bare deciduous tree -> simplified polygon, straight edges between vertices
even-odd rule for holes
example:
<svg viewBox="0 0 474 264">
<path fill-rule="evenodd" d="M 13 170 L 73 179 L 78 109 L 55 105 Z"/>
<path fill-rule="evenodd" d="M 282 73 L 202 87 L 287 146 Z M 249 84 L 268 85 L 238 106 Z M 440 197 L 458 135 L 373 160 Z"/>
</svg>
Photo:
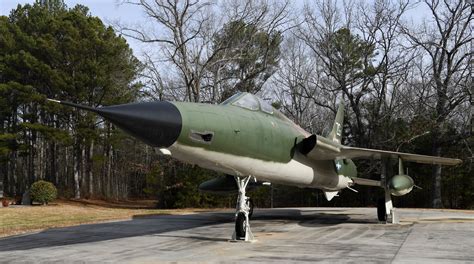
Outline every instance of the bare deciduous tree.
<svg viewBox="0 0 474 264">
<path fill-rule="evenodd" d="M 386 147 L 389 141 L 396 143 L 396 135 L 385 126 L 396 118 L 401 117 L 403 109 L 407 107 L 405 103 L 411 101 L 401 97 L 403 88 L 414 57 L 414 51 L 405 49 L 403 43 L 398 27 L 398 23 L 409 7 L 409 2 L 405 0 L 395 1 L 383 0 L 379 0 L 371 3 L 361 2 L 357 5 L 355 28 L 360 34 L 365 42 L 372 44 L 375 48 L 374 70 L 375 74 L 371 84 L 369 105 L 371 110 L 367 110 L 368 130 L 368 135 L 372 140 L 372 147 L 381 148 Z"/>
<path fill-rule="evenodd" d="M 432 131 L 432 150 L 434 155 L 441 155 L 442 147 L 442 139 L 446 132 L 444 124 L 460 105 L 468 100 L 469 66 L 473 53 L 469 48 L 469 44 L 473 41 L 473 32 L 470 26 L 473 20 L 472 6 L 466 1 L 454 1 L 425 0 L 422 4 L 430 9 L 431 21 L 425 20 L 417 28 L 403 23 L 400 28 L 414 48 L 421 48 L 423 52 L 423 59 L 427 59 L 430 76 L 429 82 L 431 89 L 429 96 L 433 98 L 432 104 L 427 104 L 428 111 L 434 115 Z M 441 166 L 436 165 L 432 173 L 433 189 L 432 205 L 437 208 L 442 207 L 441 194 Z"/>
<path fill-rule="evenodd" d="M 272 82 L 274 91 L 284 113 L 286 114 L 300 126 L 309 130 L 313 128 L 312 120 L 315 116 L 311 114 L 315 107 L 312 99 L 316 96 L 317 89 L 313 87 L 314 83 L 318 81 L 317 76 L 315 58 L 308 55 L 306 46 L 295 37 L 291 37 L 286 42 L 283 47 L 284 52 L 281 59 L 280 68 L 275 75 Z"/>
<path fill-rule="evenodd" d="M 221 73 L 223 67 L 232 63 L 247 60 L 245 52 L 235 52 L 235 48 L 228 45 L 216 45 L 216 38 L 229 22 L 241 21 L 245 25 L 256 29 L 254 38 L 250 35 L 246 41 L 255 41 L 263 33 L 269 36 L 281 30 L 289 18 L 288 6 L 290 2 L 275 2 L 246 0 L 242 1 L 230 1 L 221 6 L 213 1 L 172 0 L 174 1 L 127 0 L 122 3 L 137 5 L 143 9 L 148 18 L 149 26 L 133 26 L 117 25 L 122 34 L 147 44 L 157 44 L 157 51 L 149 52 L 145 55 L 146 70 L 143 76 L 147 81 L 152 94 L 154 90 L 159 93 L 158 98 L 163 98 L 163 91 L 168 92 L 167 96 L 173 97 L 178 100 L 201 101 L 221 101 L 222 90 L 233 89 L 226 81 L 228 77 Z M 257 78 L 266 66 L 263 62 L 264 67 L 257 67 L 256 73 L 248 74 L 242 81 L 247 83 L 249 78 Z M 262 63 L 257 57 L 255 64 Z M 271 47 L 275 43 L 268 43 L 267 47 Z M 234 82 L 237 86 L 243 82 Z"/>
<path fill-rule="evenodd" d="M 125 26 L 119 26 L 122 34 L 145 43 L 151 43 L 160 44 L 160 51 L 156 54 L 148 54 L 149 68 L 154 75 L 160 79 L 157 69 L 153 64 L 156 56 L 159 57 L 162 63 L 161 67 L 166 63 L 174 66 L 183 83 L 180 86 L 185 89 L 185 99 L 198 103 L 201 99 L 201 80 L 203 77 L 206 66 L 212 59 L 209 46 L 214 32 L 214 26 L 212 10 L 214 4 L 210 1 L 197 1 L 187 0 L 181 1 L 175 0 L 173 1 L 127 0 L 123 3 L 141 6 L 148 18 L 151 26 L 148 29 L 144 26 L 135 27 Z M 158 79 L 153 85 L 160 85 Z"/>
</svg>

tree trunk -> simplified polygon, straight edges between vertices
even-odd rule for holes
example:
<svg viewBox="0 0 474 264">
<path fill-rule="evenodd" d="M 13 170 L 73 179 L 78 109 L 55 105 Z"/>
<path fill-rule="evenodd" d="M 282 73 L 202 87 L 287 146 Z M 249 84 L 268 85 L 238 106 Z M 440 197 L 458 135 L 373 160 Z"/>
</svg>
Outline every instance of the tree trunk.
<svg viewBox="0 0 474 264">
<path fill-rule="evenodd" d="M 79 171 L 79 166 L 80 166 L 78 161 L 75 157 L 74 162 L 74 195 L 75 199 L 80 199 L 80 188 Z"/>
<path fill-rule="evenodd" d="M 107 177 L 106 188 L 106 197 L 108 198 L 111 196 L 112 192 L 112 187 L 111 189 L 112 181 L 112 161 L 111 152 L 112 154 L 111 146 L 108 146 L 107 157 L 107 169 L 106 173 Z"/>
<path fill-rule="evenodd" d="M 36 161 L 35 163 L 36 151 L 36 134 L 35 132 L 30 130 L 29 132 L 31 137 L 29 141 L 28 171 L 28 178 L 31 179 L 27 182 L 25 187 L 27 188 L 38 179 L 37 178 L 35 167 Z"/>
<path fill-rule="evenodd" d="M 94 190 L 93 185 L 94 187 L 93 170 L 93 160 L 92 160 L 94 148 L 94 142 L 92 139 L 90 146 L 89 146 L 88 163 L 88 169 L 89 187 L 89 195 L 91 198 L 94 194 Z"/>
<path fill-rule="evenodd" d="M 74 152 L 74 156 L 73 160 L 74 164 L 74 195 L 75 199 L 79 199 L 81 198 L 80 187 L 80 175 L 81 159 L 80 154 L 81 152 L 79 144 L 78 139 L 76 139 L 76 143 L 74 147 L 75 148 Z"/>
<path fill-rule="evenodd" d="M 443 207 L 441 195 L 441 165 L 434 165 L 432 173 L 432 207 L 435 208 L 441 208 Z M 435 139 L 434 138 L 435 142 L 433 144 L 433 154 L 437 156 L 440 156 L 441 152 L 441 145 L 440 147 L 437 141 L 439 140 Z"/>
<path fill-rule="evenodd" d="M 5 186 L 7 186 L 9 177 L 10 160 L 9 158 L 4 166 L 1 166 L 0 169 L 0 198 L 3 198 L 4 194 Z"/>
<path fill-rule="evenodd" d="M 66 188 L 68 188 L 70 169 L 70 147 L 66 147 L 65 150 L 65 157 L 64 176 L 62 182 Z"/>
<path fill-rule="evenodd" d="M 86 158 L 86 146 L 84 145 L 83 144 L 81 149 L 80 168 L 80 184 L 83 189 L 82 190 L 82 194 L 84 198 L 87 198 L 87 192 L 86 187 L 87 189 L 86 178 L 86 167 L 87 163 Z"/>
<path fill-rule="evenodd" d="M 53 143 L 52 147 L 53 151 L 52 158 L 53 156 L 53 160 L 51 162 L 51 167 L 54 179 L 56 186 L 59 186 L 59 173 L 58 158 L 59 157 L 58 152 L 59 151 L 56 143 Z M 67 164 L 66 165 L 67 167 Z"/>
</svg>

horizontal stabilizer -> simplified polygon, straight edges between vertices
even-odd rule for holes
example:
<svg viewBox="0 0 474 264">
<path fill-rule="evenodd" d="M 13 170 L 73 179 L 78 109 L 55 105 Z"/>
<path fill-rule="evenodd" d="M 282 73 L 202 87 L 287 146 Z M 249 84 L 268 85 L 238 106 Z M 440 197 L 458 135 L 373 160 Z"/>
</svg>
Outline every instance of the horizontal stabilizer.
<svg viewBox="0 0 474 264">
<path fill-rule="evenodd" d="M 327 200 L 330 201 L 336 196 L 338 196 L 338 191 L 324 191 L 324 194 Z"/>
<path fill-rule="evenodd" d="M 353 177 L 351 178 L 354 183 L 358 185 L 370 186 L 381 187 L 382 185 L 380 181 L 367 179 L 363 178 Z"/>
</svg>

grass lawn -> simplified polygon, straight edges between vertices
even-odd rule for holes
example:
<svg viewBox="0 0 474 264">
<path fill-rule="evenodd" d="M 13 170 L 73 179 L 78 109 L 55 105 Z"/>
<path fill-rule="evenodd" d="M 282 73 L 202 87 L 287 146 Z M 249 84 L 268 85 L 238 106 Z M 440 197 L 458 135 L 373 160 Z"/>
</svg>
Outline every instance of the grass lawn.
<svg viewBox="0 0 474 264">
<path fill-rule="evenodd" d="M 131 203 L 127 204 L 121 204 L 117 203 L 113 204 L 97 201 L 98 202 L 80 201 L 76 202 L 64 201 L 58 201 L 45 206 L 36 205 L 32 206 L 0 208 L 0 237 L 45 229 L 55 227 L 62 227 L 88 223 L 92 223 L 111 220 L 130 219 L 135 216 L 141 216 L 161 214 L 181 214 L 190 213 L 198 210 L 163 210 L 148 208 L 144 208 L 144 206 L 133 206 Z"/>
</svg>

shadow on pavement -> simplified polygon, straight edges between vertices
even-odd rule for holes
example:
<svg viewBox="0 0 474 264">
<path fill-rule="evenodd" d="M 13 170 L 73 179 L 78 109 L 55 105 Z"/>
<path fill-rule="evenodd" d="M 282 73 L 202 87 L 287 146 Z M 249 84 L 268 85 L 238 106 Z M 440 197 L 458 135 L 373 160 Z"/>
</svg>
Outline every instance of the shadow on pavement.
<svg viewBox="0 0 474 264">
<path fill-rule="evenodd" d="M 234 222 L 234 213 L 230 212 L 217 212 L 213 213 L 202 213 L 187 215 L 158 215 L 145 217 L 141 216 L 137 216 L 130 220 L 91 224 L 45 230 L 38 233 L 21 235 L 10 237 L 0 239 L 0 251 L 26 250 L 38 248 L 43 248 L 97 242 L 131 237 L 160 235 L 159 236 L 175 237 L 222 242 L 227 242 L 229 238 L 217 238 L 213 235 L 211 230 L 204 233 L 209 233 L 209 237 L 198 236 L 191 234 L 188 236 L 169 234 L 163 234 L 169 232 L 185 230 L 200 227 L 230 223 Z M 258 221 L 263 224 L 267 221 L 285 221 L 282 223 L 296 223 L 302 226 L 311 227 L 334 225 L 345 223 L 374 223 L 366 219 L 360 221 L 352 219 L 349 215 L 337 212 L 327 213 L 323 210 L 315 210 L 307 211 L 296 209 L 257 209 L 251 221 Z M 229 230 L 229 234 L 233 231 L 234 230 Z"/>
</svg>

